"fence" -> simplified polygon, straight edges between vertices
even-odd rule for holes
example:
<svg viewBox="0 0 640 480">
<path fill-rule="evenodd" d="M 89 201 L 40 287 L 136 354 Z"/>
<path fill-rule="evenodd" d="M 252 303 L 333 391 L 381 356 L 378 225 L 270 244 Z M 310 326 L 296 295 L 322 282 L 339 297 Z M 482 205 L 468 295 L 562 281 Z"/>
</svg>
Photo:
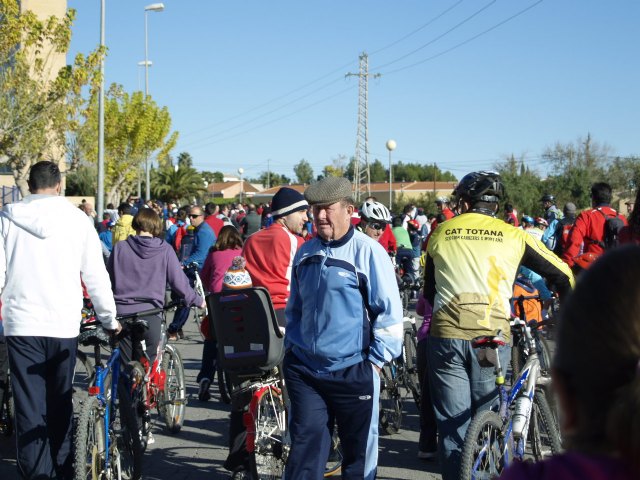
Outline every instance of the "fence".
<svg viewBox="0 0 640 480">
<path fill-rule="evenodd" d="M 21 195 L 18 186 L 1 186 L 1 194 L 0 201 L 2 205 L 19 201 L 21 199 Z"/>
</svg>

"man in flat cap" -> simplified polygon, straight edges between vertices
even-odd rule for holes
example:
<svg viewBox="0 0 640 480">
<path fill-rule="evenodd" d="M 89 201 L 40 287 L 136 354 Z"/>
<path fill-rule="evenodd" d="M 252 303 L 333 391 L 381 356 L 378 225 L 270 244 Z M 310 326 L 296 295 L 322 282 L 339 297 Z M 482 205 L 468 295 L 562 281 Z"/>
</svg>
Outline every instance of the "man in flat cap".
<svg viewBox="0 0 640 480">
<path fill-rule="evenodd" d="M 342 478 L 373 479 L 376 474 L 378 451 L 378 407 L 380 384 L 380 371 L 384 363 L 400 355 L 403 329 L 402 307 L 392 265 L 386 252 L 379 243 L 353 228 L 350 221 L 354 208 L 351 183 L 343 177 L 328 177 L 308 187 L 304 194 L 312 209 L 318 236 L 304 243 L 294 258 L 290 299 L 286 311 L 286 323 L 284 373 L 291 402 L 289 423 L 292 445 L 285 473 L 286 479 L 321 478 L 330 449 L 331 431 L 335 419 L 343 450 Z"/>
</svg>

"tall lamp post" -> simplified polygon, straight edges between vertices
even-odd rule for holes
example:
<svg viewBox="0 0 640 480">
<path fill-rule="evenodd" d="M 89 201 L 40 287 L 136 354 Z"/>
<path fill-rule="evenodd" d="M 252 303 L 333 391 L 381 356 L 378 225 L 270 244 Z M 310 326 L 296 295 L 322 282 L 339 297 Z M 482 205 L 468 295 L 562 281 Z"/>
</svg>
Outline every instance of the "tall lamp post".
<svg viewBox="0 0 640 480">
<path fill-rule="evenodd" d="M 100 63 L 100 78 L 99 97 L 98 101 L 99 105 L 98 146 L 98 170 L 97 193 L 96 205 L 98 218 L 102 219 L 104 208 L 104 176 L 105 172 L 104 163 L 104 77 L 104 51 Z M 101 0 L 100 31 L 100 45 L 102 50 L 104 50 L 105 44 L 105 0 Z"/>
<path fill-rule="evenodd" d="M 392 172 L 392 165 L 391 152 L 397 147 L 395 140 L 390 139 L 386 143 L 386 147 L 389 152 L 389 210 L 392 211 L 392 183 L 393 179 Z"/>
<path fill-rule="evenodd" d="M 242 168 L 238 168 L 238 172 L 240 177 L 240 187 L 239 202 L 242 207 L 243 186 L 243 178 L 242 176 L 244 172 L 244 169 Z"/>
<path fill-rule="evenodd" d="M 148 73 L 148 69 L 151 63 L 148 59 L 148 17 L 147 13 L 150 11 L 156 12 L 160 12 L 164 10 L 164 3 L 155 3 L 145 6 L 145 58 L 144 62 L 145 70 L 145 101 L 147 98 L 149 93 Z M 147 202 L 150 198 L 150 164 L 148 156 L 146 157 L 145 161 L 146 177 L 145 175 L 146 184 L 145 195 Z"/>
</svg>

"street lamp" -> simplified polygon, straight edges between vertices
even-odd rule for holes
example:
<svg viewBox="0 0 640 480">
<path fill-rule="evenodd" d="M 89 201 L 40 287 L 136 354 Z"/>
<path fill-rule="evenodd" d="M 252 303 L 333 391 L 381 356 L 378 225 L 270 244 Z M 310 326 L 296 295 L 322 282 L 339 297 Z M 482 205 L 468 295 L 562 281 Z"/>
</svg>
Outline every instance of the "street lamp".
<svg viewBox="0 0 640 480">
<path fill-rule="evenodd" d="M 97 213 L 98 219 L 102 218 L 104 207 L 104 178 L 105 174 L 104 161 L 104 75 L 105 56 L 104 54 L 105 42 L 105 0 L 101 0 L 100 29 L 100 44 L 102 52 L 100 67 L 99 105 L 98 146 L 98 166 L 97 197 L 96 201 Z"/>
<path fill-rule="evenodd" d="M 389 209 L 391 212 L 392 208 L 392 166 L 391 153 L 397 146 L 394 140 L 391 139 L 386 142 L 386 147 L 389 152 Z"/>
<path fill-rule="evenodd" d="M 137 63 L 138 67 L 144 67 L 148 66 L 150 67 L 152 66 L 152 62 L 150 61 L 146 61 L 142 60 L 144 61 L 140 61 Z M 138 90 L 141 90 L 141 84 L 140 69 L 138 69 Z"/>
<path fill-rule="evenodd" d="M 239 202 L 242 207 L 243 184 L 243 180 L 242 176 L 244 172 L 244 169 L 242 168 L 238 168 L 238 170 L 237 170 L 240 176 L 240 189 Z"/>
<path fill-rule="evenodd" d="M 148 74 L 148 68 L 151 63 L 148 59 L 148 17 L 147 12 L 151 11 L 160 12 L 164 10 L 164 3 L 155 3 L 145 6 L 145 58 L 144 62 L 145 70 L 145 101 L 147 98 L 149 93 Z M 146 174 L 146 200 L 150 200 L 150 164 L 148 156 L 145 160 Z"/>
</svg>

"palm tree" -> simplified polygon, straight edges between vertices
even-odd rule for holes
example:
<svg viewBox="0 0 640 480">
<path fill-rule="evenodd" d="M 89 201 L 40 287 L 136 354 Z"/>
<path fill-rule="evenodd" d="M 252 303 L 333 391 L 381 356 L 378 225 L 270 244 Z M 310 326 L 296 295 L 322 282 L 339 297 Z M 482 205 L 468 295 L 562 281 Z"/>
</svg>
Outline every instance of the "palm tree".
<svg viewBox="0 0 640 480">
<path fill-rule="evenodd" d="M 177 169 L 170 165 L 166 165 L 155 171 L 152 180 L 152 190 L 155 197 L 167 202 L 174 202 L 180 204 L 181 201 L 189 202 L 194 198 L 199 196 L 206 191 L 203 178 L 197 170 L 190 166 L 180 165 Z"/>
</svg>

